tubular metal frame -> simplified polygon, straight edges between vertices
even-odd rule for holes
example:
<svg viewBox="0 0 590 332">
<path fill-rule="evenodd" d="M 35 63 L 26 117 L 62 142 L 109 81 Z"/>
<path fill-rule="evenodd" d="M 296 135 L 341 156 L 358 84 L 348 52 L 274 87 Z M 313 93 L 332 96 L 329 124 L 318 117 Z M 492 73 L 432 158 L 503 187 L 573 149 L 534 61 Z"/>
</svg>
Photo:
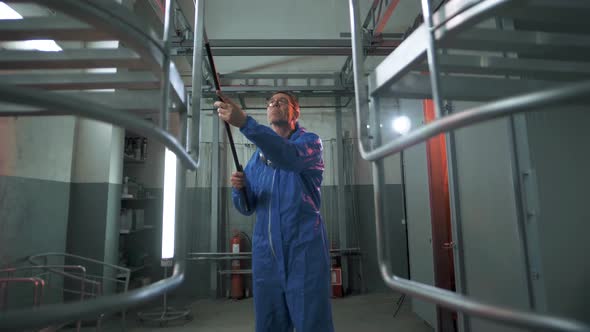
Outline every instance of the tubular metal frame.
<svg viewBox="0 0 590 332">
<path fill-rule="evenodd" d="M 427 51 L 429 56 L 430 70 L 437 71 L 436 57 L 430 57 L 436 53 L 434 42 L 437 32 L 432 30 L 435 25 L 430 17 L 428 6 L 423 5 L 423 13 L 429 26 L 421 28 L 423 34 L 427 28 L 432 32 L 428 48 L 401 65 L 393 64 L 386 59 L 380 66 L 394 65 L 396 74 L 382 78 L 373 72 L 367 83 L 364 79 L 362 41 L 358 0 L 349 0 L 349 8 L 351 23 L 355 88 L 356 116 L 359 150 L 362 158 L 372 162 L 374 193 L 377 253 L 380 272 L 386 284 L 391 288 L 401 292 L 456 311 L 512 326 L 538 330 L 565 331 L 590 331 L 590 327 L 578 321 L 493 305 L 444 289 L 402 278 L 393 274 L 384 249 L 385 243 L 382 235 L 384 194 L 383 196 L 384 172 L 383 158 L 422 142 L 436 135 L 477 123 L 516 113 L 524 112 L 559 104 L 563 106 L 573 100 L 590 99 L 590 81 L 574 83 L 559 87 L 502 99 L 462 112 L 443 117 L 381 146 L 379 126 L 373 126 L 373 147 L 368 147 L 369 137 L 366 126 L 369 114 L 374 123 L 379 116 L 377 110 L 378 98 L 372 98 L 373 94 L 399 77 Z M 503 0 L 478 1 L 474 0 L 462 9 L 454 12 L 451 20 L 456 19 L 451 26 L 458 31 L 462 23 L 471 22 L 477 17 L 489 15 L 496 5 L 503 5 L 511 2 Z M 433 95 L 440 101 L 438 91 L 433 91 Z M 470 16 L 461 10 L 477 13 Z M 438 89 L 435 82 L 432 89 Z M 399 47 L 404 51 L 404 43 Z"/>
<path fill-rule="evenodd" d="M 181 143 L 166 130 L 144 120 L 138 116 L 75 97 L 66 97 L 35 89 L 16 87 L 0 83 L 0 100 L 19 104 L 39 107 L 41 110 L 28 110 L 0 111 L 0 116 L 19 116 L 76 115 L 101 121 L 130 129 L 137 133 L 157 140 L 174 153 L 182 161 L 178 165 L 180 175 L 177 179 L 179 191 L 184 191 L 185 170 L 196 170 L 199 164 L 198 149 L 194 159 L 187 151 L 186 130 L 181 132 Z M 53 304 L 38 308 L 9 311 L 0 315 L 0 328 L 12 330 L 45 326 L 49 324 L 95 317 L 99 313 L 115 312 L 153 299 L 179 286 L 184 279 L 185 267 L 185 218 L 177 217 L 176 228 L 178 243 L 175 254 L 175 262 L 172 275 L 151 285 L 122 294 L 104 296 L 78 303 Z M 143 58 L 147 59 L 156 74 L 164 70 L 164 81 L 168 80 L 169 71 L 176 72 L 173 65 L 168 66 L 165 60 L 170 55 L 169 42 L 162 44 L 143 30 L 137 28 L 134 15 L 118 15 L 108 8 L 121 9 L 104 1 L 100 2 L 93 1 L 83 2 L 78 0 L 50 1 L 38 0 L 37 3 L 55 8 L 76 16 L 101 29 L 120 37 L 135 48 Z M 181 80 L 170 81 L 183 103 L 187 97 Z M 170 96 L 167 88 L 162 92 L 161 115 L 166 114 Z M 193 124 L 199 125 L 192 130 L 197 133 L 193 145 L 198 147 L 200 127 L 198 120 L 193 120 Z M 192 118 L 200 118 L 200 105 L 193 103 Z M 170 18 L 166 17 L 164 31 L 169 31 Z M 179 200 L 175 209 L 182 211 L 184 203 Z M 200 59 L 195 59 L 196 51 L 193 57 L 193 63 L 199 63 Z M 182 115 L 182 120 L 186 123 L 187 117 Z M 199 19 L 202 20 L 202 13 L 198 13 Z M 196 0 L 198 6 L 202 0 Z M 172 14 L 167 10 L 167 16 Z"/>
</svg>

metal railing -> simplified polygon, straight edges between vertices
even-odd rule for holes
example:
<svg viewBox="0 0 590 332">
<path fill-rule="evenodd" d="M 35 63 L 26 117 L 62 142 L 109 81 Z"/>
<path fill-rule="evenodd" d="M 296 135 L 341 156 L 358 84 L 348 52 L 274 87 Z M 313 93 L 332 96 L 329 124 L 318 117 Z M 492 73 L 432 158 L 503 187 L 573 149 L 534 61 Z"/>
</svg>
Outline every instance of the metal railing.
<svg viewBox="0 0 590 332">
<path fill-rule="evenodd" d="M 392 289 L 453 310 L 508 325 L 538 330 L 565 331 L 590 331 L 590 327 L 578 321 L 511 308 L 496 306 L 444 289 L 406 279 L 393 274 L 387 258 L 383 236 L 384 194 L 383 196 L 384 170 L 383 158 L 420 143 L 436 135 L 477 123 L 516 113 L 534 110 L 543 107 L 567 104 L 574 100 L 590 100 L 590 82 L 573 83 L 560 87 L 503 99 L 459 113 L 440 118 L 440 111 L 435 121 L 381 146 L 379 126 L 373 125 L 373 147 L 368 147 L 369 137 L 367 127 L 369 108 L 374 122 L 379 124 L 379 115 L 376 110 L 378 101 L 369 96 L 363 68 L 364 61 L 358 0 L 349 0 L 352 37 L 355 88 L 356 116 L 359 150 L 362 158 L 372 162 L 376 231 L 376 239 L 379 269 L 386 284 Z M 428 56 L 432 78 L 435 82 L 432 86 L 437 105 L 439 109 L 441 99 L 437 84 L 438 78 L 434 40 L 433 22 L 427 0 L 422 0 L 422 9 L 429 33 Z"/>
<path fill-rule="evenodd" d="M 101 121 L 129 129 L 158 141 L 175 154 L 179 160 L 177 174 L 180 174 L 176 180 L 183 185 L 177 185 L 179 191 L 184 190 L 185 170 L 195 170 L 199 164 L 199 154 L 197 148 L 193 152 L 194 159 L 187 151 L 187 113 L 181 114 L 182 127 L 180 142 L 167 131 L 167 121 L 162 121 L 162 128 L 135 115 L 75 97 L 66 97 L 42 90 L 16 87 L 0 83 L 0 100 L 16 104 L 34 106 L 40 110 L 0 110 L 0 116 L 30 116 L 75 115 Z M 77 303 L 51 304 L 38 308 L 8 311 L 0 315 L 0 328 L 12 330 L 35 327 L 41 327 L 56 323 L 96 317 L 97 313 L 115 312 L 148 301 L 176 288 L 184 280 L 185 266 L 184 252 L 185 248 L 184 226 L 186 221 L 181 217 L 177 217 L 176 232 L 178 241 L 174 268 L 171 276 L 145 287 L 122 294 L 108 295 Z M 122 35 L 142 56 L 147 57 L 148 62 L 163 70 L 163 80 L 161 118 L 167 116 L 170 105 L 169 86 L 178 82 L 170 82 L 169 71 L 175 68 L 169 64 L 169 49 L 168 36 L 164 36 L 164 43 L 159 43 L 142 31 L 137 31 L 134 24 L 126 24 L 126 20 L 135 18 L 113 15 L 107 2 L 86 1 L 71 1 L 37 1 L 41 4 L 56 7 L 74 16 L 78 14 L 83 15 L 87 22 L 99 28 L 107 29 L 109 33 Z M 192 94 L 192 147 L 198 147 L 200 128 L 200 99 L 198 94 Z M 196 0 L 195 26 L 202 26 L 203 9 L 202 0 Z M 170 15 L 174 0 L 167 0 L 164 31 L 170 32 Z M 193 77 L 193 87 L 199 86 L 201 77 Z M 199 52 L 195 51 L 193 55 L 193 63 L 201 63 L 196 56 Z M 178 199 L 176 210 L 182 210 L 182 199 Z M 185 102 L 186 96 L 179 96 Z"/>
</svg>

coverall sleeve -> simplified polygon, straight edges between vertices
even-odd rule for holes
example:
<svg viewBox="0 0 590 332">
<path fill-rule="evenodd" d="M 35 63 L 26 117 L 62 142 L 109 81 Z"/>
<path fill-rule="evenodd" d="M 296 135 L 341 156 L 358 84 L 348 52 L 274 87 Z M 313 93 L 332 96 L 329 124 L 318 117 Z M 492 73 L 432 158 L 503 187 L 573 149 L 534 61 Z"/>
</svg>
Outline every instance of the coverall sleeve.
<svg viewBox="0 0 590 332">
<path fill-rule="evenodd" d="M 266 126 L 258 124 L 252 117 L 248 116 L 246 123 L 240 130 L 244 135 L 258 147 L 271 162 L 279 168 L 285 170 L 300 173 L 304 171 L 322 167 L 322 144 L 320 138 L 316 134 L 310 133 L 305 133 L 300 137 L 293 141 L 284 138 L 275 133 L 272 129 Z"/>
<path fill-rule="evenodd" d="M 255 152 L 248 163 L 244 171 L 246 184 L 245 187 L 246 192 L 250 209 L 250 211 L 247 211 L 246 207 L 241 190 L 238 190 L 232 187 L 232 200 L 235 207 L 241 214 L 248 216 L 253 214 L 256 208 L 256 197 L 253 190 L 252 183 L 249 178 L 252 174 L 252 168 L 256 160 L 257 153 Z"/>
</svg>

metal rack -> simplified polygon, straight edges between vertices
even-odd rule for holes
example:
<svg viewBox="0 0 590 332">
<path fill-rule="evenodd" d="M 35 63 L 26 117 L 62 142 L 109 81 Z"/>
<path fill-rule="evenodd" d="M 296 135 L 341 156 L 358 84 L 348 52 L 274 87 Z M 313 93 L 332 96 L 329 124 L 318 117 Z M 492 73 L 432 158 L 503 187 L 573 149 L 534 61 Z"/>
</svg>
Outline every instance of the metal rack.
<svg viewBox="0 0 590 332">
<path fill-rule="evenodd" d="M 411 34 L 365 78 L 358 0 L 349 0 L 353 41 L 353 54 L 356 107 L 356 121 L 361 156 L 372 163 L 376 217 L 377 250 L 380 271 L 384 280 L 389 287 L 404 293 L 459 312 L 508 325 L 539 330 L 590 331 L 590 327 L 577 321 L 492 305 L 454 292 L 394 276 L 385 256 L 385 240 L 382 236 L 383 224 L 383 211 L 384 157 L 397 153 L 439 134 L 484 121 L 521 112 L 537 110 L 559 105 L 562 110 L 570 105 L 587 104 L 590 98 L 590 64 L 587 59 L 590 48 L 589 26 L 586 19 L 590 13 L 590 2 L 582 0 L 560 1 L 532 0 L 452 0 L 432 14 L 428 0 L 421 0 L 424 23 Z M 382 145 L 379 127 L 380 99 L 386 97 L 418 99 L 433 98 L 436 110 L 434 121 Z M 446 100 L 466 100 L 487 102 L 479 106 L 459 113 L 446 115 L 442 111 L 442 98 Z M 452 185 L 455 174 L 451 171 L 448 182 Z"/>
<path fill-rule="evenodd" d="M 160 142 L 178 156 L 177 177 L 178 197 L 182 198 L 186 170 L 195 170 L 199 165 L 200 95 L 194 94 L 189 98 L 184 89 L 184 85 L 174 65 L 170 60 L 170 46 L 169 42 L 172 0 L 166 1 L 163 39 L 156 36 L 133 11 L 116 1 L 96 1 L 62 0 L 58 1 L 31 0 L 23 2 L 32 2 L 56 12 L 54 16 L 0 21 L 0 41 L 51 39 L 63 41 L 87 41 L 118 40 L 120 47 L 115 49 L 68 49 L 58 52 L 0 50 L 0 69 L 11 70 L 0 74 L 0 116 L 33 116 L 74 115 L 101 121 L 123 127 Z M 37 308 L 4 312 L 0 318 L 0 328 L 12 330 L 46 326 L 57 323 L 95 317 L 99 313 L 113 312 L 151 300 L 177 287 L 184 279 L 185 264 L 184 255 L 176 254 L 173 275 L 151 285 L 122 294 L 104 296 L 78 303 L 52 304 Z M 176 234 L 176 253 L 183 253 L 185 249 L 184 219 L 177 211 Z M 182 126 L 179 139 L 169 132 L 168 119 L 170 111 L 179 112 Z M 160 126 L 143 119 L 146 113 L 160 113 Z M 191 148 L 187 146 L 187 121 L 192 111 Z M 95 73 L 87 68 L 118 68 L 116 73 Z M 199 91 L 201 85 L 199 68 L 192 85 Z M 182 199 L 178 199 L 176 209 L 182 211 Z M 111 89 L 107 91 L 95 91 L 95 89 Z M 194 112 L 189 105 L 197 105 Z"/>
</svg>

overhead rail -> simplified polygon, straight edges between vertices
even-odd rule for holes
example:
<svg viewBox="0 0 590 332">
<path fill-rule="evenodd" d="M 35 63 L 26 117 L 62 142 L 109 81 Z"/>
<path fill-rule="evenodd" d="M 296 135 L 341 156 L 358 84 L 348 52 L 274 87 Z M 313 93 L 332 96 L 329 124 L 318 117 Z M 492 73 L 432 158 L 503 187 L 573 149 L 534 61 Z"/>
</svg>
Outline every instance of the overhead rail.
<svg viewBox="0 0 590 332">
<path fill-rule="evenodd" d="M 590 7 L 586 0 L 560 2 L 537 0 L 453 0 L 432 15 L 427 0 L 422 0 L 422 12 L 426 22 L 417 29 L 365 79 L 358 0 L 349 0 L 353 46 L 353 57 L 355 88 L 356 115 L 359 149 L 362 158 L 372 162 L 375 207 L 376 234 L 379 269 L 386 284 L 393 289 L 459 312 L 507 325 L 541 331 L 590 331 L 590 326 L 575 320 L 494 305 L 444 289 L 402 278 L 393 274 L 385 250 L 383 213 L 384 201 L 384 169 L 383 158 L 425 141 L 433 136 L 473 124 L 520 112 L 535 111 L 559 104 L 560 108 L 573 104 L 588 103 L 590 99 L 590 77 L 585 75 L 588 71 L 588 63 L 575 63 L 569 68 L 572 59 L 566 59 L 564 74 L 559 77 L 558 82 L 531 84 L 520 77 L 513 79 L 503 76 L 498 78 L 460 77 L 448 77 L 458 72 L 449 69 L 474 71 L 483 70 L 495 65 L 502 66 L 511 73 L 521 74 L 524 78 L 533 70 L 545 73 L 551 69 L 541 67 L 554 59 L 544 59 L 532 61 L 523 58 L 524 67 L 514 62 L 522 59 L 505 58 L 496 62 L 475 61 L 452 64 L 452 56 L 447 53 L 441 56 L 437 50 L 446 45 L 462 48 L 461 38 L 470 37 L 468 29 L 487 18 L 502 14 L 508 15 L 513 10 L 520 14 L 527 12 L 527 18 L 534 17 L 534 13 L 554 8 L 571 14 L 577 10 L 588 11 Z M 409 95 L 413 98 L 434 98 L 439 112 L 434 121 L 382 145 L 379 126 L 369 124 L 369 117 L 375 125 L 379 120 L 379 99 L 382 95 L 402 98 Z M 455 114 L 442 116 L 440 108 L 445 85 L 443 79 L 456 79 L 459 85 L 463 80 L 492 79 L 503 83 L 513 81 L 512 89 L 505 89 L 503 95 L 490 94 L 485 99 L 482 92 L 475 98 L 468 94 L 464 96 L 466 100 L 484 100 L 492 102 Z M 400 84 L 406 76 L 414 71 L 422 72 L 428 68 L 431 79 L 422 79 L 428 83 L 427 90 L 423 84 L 406 85 Z M 540 37 L 551 33 L 533 33 L 529 43 L 546 48 L 551 43 L 563 62 L 564 51 L 557 50 L 559 42 L 555 39 L 548 40 Z M 476 42 L 476 36 L 465 48 L 494 50 L 494 42 L 485 43 L 485 37 Z M 589 46 L 580 41 L 587 36 L 571 36 L 562 42 L 578 43 L 580 49 Z M 489 35 L 497 39 L 502 32 L 493 31 Z M 418 76 L 426 77 L 422 74 L 416 74 L 408 82 L 414 82 Z M 367 124 L 373 128 L 371 141 Z M 511 43 L 517 47 L 522 40 Z M 504 46 L 511 45 L 505 39 Z M 428 65 L 423 64 L 428 56 Z M 573 73 L 574 67 L 579 72 Z"/>
</svg>

